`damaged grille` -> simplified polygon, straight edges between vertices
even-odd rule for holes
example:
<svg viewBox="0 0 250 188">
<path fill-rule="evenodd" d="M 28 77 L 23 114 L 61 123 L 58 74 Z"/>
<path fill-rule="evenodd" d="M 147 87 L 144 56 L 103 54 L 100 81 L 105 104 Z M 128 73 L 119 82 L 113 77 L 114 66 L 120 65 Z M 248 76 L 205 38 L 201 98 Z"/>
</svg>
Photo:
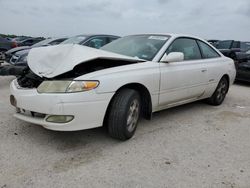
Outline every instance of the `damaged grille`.
<svg viewBox="0 0 250 188">
<path fill-rule="evenodd" d="M 15 67 L 15 68 L 12 67 L 13 70 L 14 68 L 13 75 L 16 75 L 18 84 L 21 88 L 36 88 L 45 80 L 63 80 L 68 79 L 66 80 L 71 80 L 80 76 L 93 72 L 120 66 L 128 65 L 130 64 L 137 63 L 139 62 L 132 62 L 124 60 L 120 60 L 100 59 L 97 59 L 82 63 L 81 63 L 77 65 L 67 72 L 64 73 L 53 78 L 49 78 L 49 79 L 44 77 L 42 78 L 37 75 L 30 70 L 28 66 L 24 68 L 19 69 Z"/>
<path fill-rule="evenodd" d="M 45 118 L 46 116 L 46 114 L 44 114 L 36 112 L 30 111 L 23 109 L 17 108 L 17 113 L 27 116 L 32 117 L 41 118 Z"/>
</svg>

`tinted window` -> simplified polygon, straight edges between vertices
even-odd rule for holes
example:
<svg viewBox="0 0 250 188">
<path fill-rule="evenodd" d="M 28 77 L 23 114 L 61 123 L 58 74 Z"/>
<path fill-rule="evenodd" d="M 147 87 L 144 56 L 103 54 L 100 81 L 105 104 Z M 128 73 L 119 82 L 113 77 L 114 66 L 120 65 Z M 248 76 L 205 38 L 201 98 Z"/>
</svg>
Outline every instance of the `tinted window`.
<svg viewBox="0 0 250 188">
<path fill-rule="evenodd" d="M 240 42 L 236 41 L 234 41 L 232 47 L 233 48 L 240 48 Z"/>
<path fill-rule="evenodd" d="M 213 58 L 220 57 L 220 55 L 213 49 L 208 45 L 203 42 L 199 41 L 198 42 L 198 43 L 200 47 L 202 52 L 203 58 Z"/>
<path fill-rule="evenodd" d="M 233 41 L 231 40 L 227 40 L 229 41 L 219 41 L 217 47 L 219 49 L 230 49 Z"/>
<path fill-rule="evenodd" d="M 30 45 L 35 41 L 32 39 L 30 39 L 25 41 L 22 43 L 25 45 Z"/>
<path fill-rule="evenodd" d="M 107 42 L 107 37 L 96 37 L 88 41 L 85 45 L 90 47 L 99 49 L 100 48 L 109 42 Z"/>
<path fill-rule="evenodd" d="M 186 38 L 178 38 L 180 39 L 176 39 L 169 47 L 166 53 L 168 54 L 172 52 L 182 52 L 184 55 L 184 60 L 192 60 L 201 59 L 201 56 L 199 48 L 195 40 Z"/>
<path fill-rule="evenodd" d="M 241 47 L 242 51 L 246 51 L 250 50 L 250 42 L 241 42 Z"/>
</svg>

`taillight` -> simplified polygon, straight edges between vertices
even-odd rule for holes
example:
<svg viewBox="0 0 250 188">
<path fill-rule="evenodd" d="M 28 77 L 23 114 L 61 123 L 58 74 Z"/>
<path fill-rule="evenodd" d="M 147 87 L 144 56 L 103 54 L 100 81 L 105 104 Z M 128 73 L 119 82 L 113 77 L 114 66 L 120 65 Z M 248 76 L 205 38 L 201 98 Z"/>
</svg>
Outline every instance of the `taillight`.
<svg viewBox="0 0 250 188">
<path fill-rule="evenodd" d="M 16 42 L 12 42 L 12 43 L 11 47 L 14 48 L 18 46 Z"/>
</svg>

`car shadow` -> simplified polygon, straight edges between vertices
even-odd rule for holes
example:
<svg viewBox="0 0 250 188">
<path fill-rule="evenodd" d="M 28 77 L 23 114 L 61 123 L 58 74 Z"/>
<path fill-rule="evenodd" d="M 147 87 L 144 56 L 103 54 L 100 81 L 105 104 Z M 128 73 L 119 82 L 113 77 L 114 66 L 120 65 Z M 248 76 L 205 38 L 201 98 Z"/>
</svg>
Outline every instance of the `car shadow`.
<svg viewBox="0 0 250 188">
<path fill-rule="evenodd" d="M 237 80 L 233 83 L 236 85 L 248 87 L 250 87 L 250 82 Z"/>
<path fill-rule="evenodd" d="M 90 146 L 107 147 L 111 147 L 124 143 L 123 141 L 118 140 L 111 138 L 108 134 L 107 127 L 101 127 L 87 130 L 66 132 L 54 131 L 45 129 L 40 126 L 24 122 L 21 122 L 21 126 L 22 126 L 20 134 L 24 134 L 28 139 L 32 140 L 33 144 L 36 144 L 48 147 L 48 146 L 58 151 L 63 152 L 83 149 Z M 171 125 L 167 123 L 177 118 L 175 117 L 180 117 L 185 114 L 188 114 L 192 109 L 192 112 L 199 112 L 201 108 L 211 108 L 211 106 L 206 104 L 201 101 L 195 102 L 179 106 L 164 110 L 154 113 L 152 118 L 150 121 L 143 119 L 140 120 L 139 125 L 134 137 L 126 142 L 133 142 L 138 139 L 142 136 L 156 131 L 160 131 L 160 129 L 174 129 L 179 128 Z M 20 122 L 19 120 L 16 121 Z"/>
</svg>

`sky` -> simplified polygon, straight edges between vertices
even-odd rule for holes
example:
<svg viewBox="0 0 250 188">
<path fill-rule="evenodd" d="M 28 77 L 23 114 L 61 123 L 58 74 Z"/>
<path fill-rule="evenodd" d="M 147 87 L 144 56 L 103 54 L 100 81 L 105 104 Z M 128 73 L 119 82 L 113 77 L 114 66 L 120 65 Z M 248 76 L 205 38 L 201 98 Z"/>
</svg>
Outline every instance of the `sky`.
<svg viewBox="0 0 250 188">
<path fill-rule="evenodd" d="M 97 33 L 102 34 L 114 34 L 122 36 L 141 33 L 170 33 L 189 34 L 201 37 L 207 39 L 224 39 L 245 40 L 250 41 L 250 0 L 0 0 L 0 33 L 7 34 L 53 37 L 70 36 L 81 34 Z"/>
</svg>

